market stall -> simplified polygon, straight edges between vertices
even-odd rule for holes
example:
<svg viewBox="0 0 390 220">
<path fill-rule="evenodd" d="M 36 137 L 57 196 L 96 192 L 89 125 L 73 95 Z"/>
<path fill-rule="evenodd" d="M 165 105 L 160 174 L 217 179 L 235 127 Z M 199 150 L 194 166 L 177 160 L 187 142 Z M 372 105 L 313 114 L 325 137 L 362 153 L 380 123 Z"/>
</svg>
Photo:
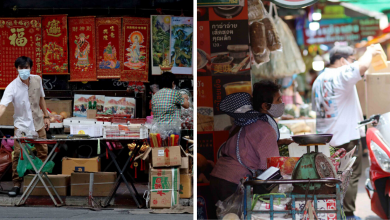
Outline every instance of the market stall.
<svg viewBox="0 0 390 220">
<path fill-rule="evenodd" d="M 175 91 L 188 97 L 192 104 L 192 37 L 193 31 L 192 10 L 188 9 L 182 10 L 183 4 L 156 1 L 159 7 L 146 4 L 137 8 L 137 3 L 112 3 L 113 7 L 103 11 L 95 7 L 93 2 L 86 2 L 92 6 L 87 9 L 78 11 L 81 7 L 76 0 L 74 6 L 60 6 L 54 11 L 49 3 L 44 3 L 45 7 L 37 8 L 21 3 L 11 11 L 5 9 L 0 24 L 2 45 L 0 51 L 0 72 L 9 73 L 2 75 L 0 88 L 4 90 L 18 75 L 13 63 L 19 56 L 29 56 L 34 64 L 31 68 L 31 74 L 41 76 L 42 80 L 41 86 L 44 94 L 50 125 L 47 131 L 47 139 L 38 138 L 34 132 L 29 130 L 14 134 L 14 112 L 18 110 L 11 104 L 6 108 L 0 120 L 0 128 L 6 136 L 2 140 L 7 142 L 15 139 L 21 141 L 21 157 L 18 164 L 22 164 L 25 172 L 18 172 L 20 177 L 24 177 L 22 197 L 16 197 L 14 203 L 18 205 L 29 204 L 37 204 L 49 195 L 56 206 L 77 204 L 78 197 L 89 197 L 88 207 L 95 208 L 118 205 L 153 208 L 170 208 L 180 203 L 189 205 L 192 197 L 192 147 L 189 143 L 193 138 L 192 130 L 193 118 L 192 106 L 188 109 L 179 109 L 180 114 L 175 132 L 175 141 L 170 141 L 163 145 L 154 145 L 149 134 L 155 133 L 152 126 L 157 126 L 150 105 L 153 95 L 159 91 L 158 86 L 163 67 L 169 67 L 179 80 Z M 0 184 L 6 184 L 11 175 L 10 169 L 14 151 L 11 146 L 1 153 L 5 159 L 0 161 Z M 153 184 L 152 181 L 161 181 L 161 178 L 153 179 L 153 175 L 159 176 L 164 169 L 175 172 L 175 184 Z M 48 157 L 37 165 L 40 153 L 36 151 L 34 144 L 48 144 Z M 153 164 L 153 151 L 156 147 L 160 161 L 166 157 L 168 162 L 160 166 Z M 30 17 L 17 16 L 20 11 L 28 11 Z M 12 40 L 16 29 L 21 39 Z M 169 163 L 170 155 L 175 155 L 176 162 Z M 125 11 L 134 10 L 131 17 Z M 34 170 L 36 174 L 29 174 L 27 170 Z M 3 187 L 6 194 L 9 188 Z M 161 129 L 161 133 L 169 131 Z"/>
</svg>

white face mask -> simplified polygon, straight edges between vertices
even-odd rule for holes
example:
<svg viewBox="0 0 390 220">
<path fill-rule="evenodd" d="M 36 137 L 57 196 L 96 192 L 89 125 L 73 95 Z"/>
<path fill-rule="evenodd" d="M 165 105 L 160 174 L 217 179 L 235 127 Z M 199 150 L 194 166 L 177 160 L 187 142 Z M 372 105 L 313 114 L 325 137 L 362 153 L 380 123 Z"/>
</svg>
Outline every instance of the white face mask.
<svg viewBox="0 0 390 220">
<path fill-rule="evenodd" d="M 281 104 L 271 104 L 271 107 L 268 111 L 269 114 L 275 118 L 278 118 L 282 116 L 284 112 L 285 108 L 285 104 L 283 103 L 279 103 Z"/>
<path fill-rule="evenodd" d="M 18 71 L 19 75 L 22 80 L 27 80 L 30 76 L 30 69 L 18 69 Z"/>
</svg>

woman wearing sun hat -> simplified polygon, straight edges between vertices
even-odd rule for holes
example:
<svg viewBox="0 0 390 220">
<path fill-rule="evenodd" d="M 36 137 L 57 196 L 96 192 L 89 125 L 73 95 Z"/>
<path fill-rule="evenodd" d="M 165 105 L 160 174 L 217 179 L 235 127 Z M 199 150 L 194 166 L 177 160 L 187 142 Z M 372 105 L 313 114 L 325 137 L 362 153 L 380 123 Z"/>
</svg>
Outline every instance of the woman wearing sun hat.
<svg viewBox="0 0 390 220">
<path fill-rule="evenodd" d="M 284 111 L 284 104 L 282 100 L 279 86 L 270 80 L 265 80 L 253 85 L 253 101 L 249 93 L 234 93 L 224 98 L 220 104 L 220 109 L 225 112 L 230 116 L 234 118 L 234 125 L 232 129 L 228 140 L 221 150 L 222 157 L 219 158 L 211 174 L 210 185 L 214 204 L 219 200 L 223 201 L 235 192 L 241 179 L 246 176 L 256 176 L 262 171 L 267 169 L 266 159 L 270 157 L 275 157 L 279 156 L 278 144 L 290 144 L 292 140 L 279 140 L 279 131 L 278 126 L 274 119 L 280 117 Z"/>
</svg>

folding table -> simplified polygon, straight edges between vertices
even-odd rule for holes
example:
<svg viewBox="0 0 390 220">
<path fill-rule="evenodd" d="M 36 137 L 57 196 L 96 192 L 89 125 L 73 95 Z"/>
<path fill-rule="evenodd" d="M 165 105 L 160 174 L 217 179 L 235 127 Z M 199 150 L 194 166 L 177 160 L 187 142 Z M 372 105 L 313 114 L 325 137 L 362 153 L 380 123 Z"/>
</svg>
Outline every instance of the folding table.
<svg viewBox="0 0 390 220">
<path fill-rule="evenodd" d="M 62 206 L 64 203 L 51 182 L 46 173 L 43 173 L 42 170 L 45 165 L 48 161 L 52 161 L 59 151 L 59 144 L 61 143 L 56 140 L 42 139 L 32 140 L 34 139 L 15 139 L 19 142 L 21 149 L 21 155 L 24 155 L 24 159 L 28 158 L 27 159 L 31 164 L 36 174 L 30 183 L 27 187 L 20 199 L 16 204 L 17 207 L 25 203 L 27 199 L 36 186 L 39 180 L 41 181 L 44 187 L 48 193 L 50 197 L 56 206 Z M 55 144 L 54 146 L 48 155 L 46 160 L 43 163 L 39 170 L 37 168 L 32 161 L 28 153 L 26 145 L 27 143 L 34 144 Z M 56 195 L 59 201 L 59 205 L 56 200 L 53 196 L 45 182 L 42 177 L 43 175 L 49 184 L 51 188 Z M 32 152 L 30 153 L 35 157 Z"/>
<path fill-rule="evenodd" d="M 118 170 L 119 174 L 115 183 L 105 201 L 103 205 L 103 207 L 107 207 L 115 195 L 121 183 L 124 182 L 131 195 L 136 203 L 136 204 L 138 208 L 142 208 L 143 207 L 142 202 L 142 198 L 140 197 L 136 188 L 134 185 L 134 181 L 131 174 L 129 174 L 130 176 L 130 181 L 128 181 L 124 175 L 124 174 L 129 167 L 134 163 L 134 159 L 138 153 L 141 148 L 142 143 L 137 145 L 135 149 L 132 152 L 129 157 L 126 161 L 125 165 L 121 169 L 117 161 L 117 156 L 111 151 L 106 143 L 103 144 L 106 146 L 106 149 L 110 156 L 111 161 L 115 164 L 116 169 Z M 119 156 L 124 150 L 121 150 L 118 155 Z M 132 188 L 130 187 L 129 182 L 130 182 Z M 121 139 L 117 139 L 118 142 Z"/>
<path fill-rule="evenodd" d="M 64 204 L 61 198 L 58 194 L 48 177 L 47 174 L 42 172 L 44 165 L 48 162 L 53 160 L 59 151 L 63 143 L 71 141 L 100 141 L 104 144 L 112 162 L 114 163 L 119 173 L 119 175 L 110 193 L 107 197 L 103 206 L 105 207 L 109 205 L 110 202 L 115 195 L 121 183 L 124 182 L 130 193 L 132 197 L 136 203 L 138 208 L 142 208 L 142 199 L 139 195 L 135 187 L 133 178 L 130 173 L 130 181 L 127 181 L 126 176 L 125 178 L 124 173 L 134 162 L 134 158 L 138 153 L 140 149 L 142 144 L 137 145 L 137 146 L 127 160 L 123 168 L 121 169 L 117 161 L 117 156 L 110 150 L 108 146 L 105 142 L 110 142 L 112 145 L 112 142 L 131 141 L 141 141 L 144 139 L 128 138 L 100 138 L 78 139 L 16 139 L 20 144 L 22 153 L 27 160 L 31 163 L 34 170 L 36 174 L 31 182 L 27 187 L 20 199 L 16 204 L 18 206 L 23 205 L 40 180 L 55 205 L 56 206 L 60 206 L 64 205 Z M 43 163 L 41 168 L 37 169 L 29 156 L 26 145 L 27 143 L 34 144 L 54 144 L 54 147 L 48 153 L 48 157 Z M 51 188 L 54 193 L 58 198 L 59 202 L 58 203 L 51 192 L 50 193 L 49 187 Z M 49 184 L 48 187 L 45 183 L 43 177 L 46 179 Z M 119 153 L 127 152 L 124 150 Z M 130 187 L 129 182 L 130 182 L 132 187 Z"/>
</svg>

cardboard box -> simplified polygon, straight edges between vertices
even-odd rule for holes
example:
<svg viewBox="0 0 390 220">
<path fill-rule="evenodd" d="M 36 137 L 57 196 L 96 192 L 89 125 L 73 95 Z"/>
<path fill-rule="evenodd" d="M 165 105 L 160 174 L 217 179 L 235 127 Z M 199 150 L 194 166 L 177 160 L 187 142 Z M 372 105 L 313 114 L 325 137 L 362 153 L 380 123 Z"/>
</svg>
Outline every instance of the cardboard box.
<svg viewBox="0 0 390 220">
<path fill-rule="evenodd" d="M 58 113 L 59 114 L 62 112 L 66 112 L 69 118 L 70 116 L 71 118 L 73 111 L 72 100 L 46 100 L 45 99 L 47 108 Z"/>
<path fill-rule="evenodd" d="M 319 199 L 317 201 L 317 209 L 319 210 L 336 210 L 336 202 L 335 199 L 330 199 L 326 200 L 322 199 L 323 200 Z M 336 211 L 334 212 L 336 213 L 317 213 L 317 216 L 318 220 L 336 220 L 337 218 L 337 216 Z M 305 201 L 296 201 L 294 206 L 300 210 L 302 210 L 303 209 L 305 205 Z M 303 214 L 296 214 L 296 219 L 301 219 L 303 218 Z M 306 219 L 309 220 L 309 218 Z"/>
<path fill-rule="evenodd" d="M 117 176 L 116 172 L 98 172 L 94 173 L 94 179 L 93 194 L 91 195 L 98 197 L 103 197 L 108 196 L 112 188 L 115 183 Z M 71 196 L 88 196 L 89 194 L 90 173 L 72 173 L 71 176 Z"/>
<path fill-rule="evenodd" d="M 165 147 L 153 148 L 152 151 L 152 165 L 154 168 L 159 167 L 167 167 L 180 166 L 181 164 L 181 147 L 179 146 L 173 146 L 169 147 Z"/>
<path fill-rule="evenodd" d="M 76 171 L 81 172 L 99 172 L 101 168 L 101 163 L 98 157 L 92 158 L 70 158 L 64 157 L 62 160 L 62 174 L 70 175 L 74 172 Z"/>
<path fill-rule="evenodd" d="M 70 176 L 68 175 L 48 175 L 49 178 L 51 182 L 60 196 L 67 196 L 68 194 L 69 187 L 70 183 Z M 38 181 L 37 185 L 32 192 L 31 195 L 42 196 L 47 196 L 49 195 L 43 185 L 41 181 Z M 24 191 L 28 188 L 27 187 L 31 182 L 35 175 L 36 174 L 30 174 L 24 177 L 23 191 Z M 53 196 L 55 196 L 55 194 L 49 185 L 48 181 L 43 177 L 44 180 L 46 185 L 49 189 Z"/>
<path fill-rule="evenodd" d="M 379 44 L 374 44 L 374 47 L 381 50 L 381 54 L 378 54 L 372 57 L 371 65 L 375 71 L 381 70 L 384 69 L 388 67 L 387 62 L 387 57 L 381 45 L 378 43 Z"/>
<path fill-rule="evenodd" d="M 274 167 L 279 168 L 283 176 L 284 175 L 291 175 L 297 162 L 298 162 L 300 158 L 298 157 L 269 157 L 271 158 L 267 158 L 267 168 Z"/>
<path fill-rule="evenodd" d="M 14 117 L 13 119 L 14 111 L 14 107 L 11 101 L 7 107 L 4 113 L 0 119 L 0 125 L 10 126 L 14 126 Z"/>
<path fill-rule="evenodd" d="M 187 199 L 192 197 L 192 179 L 190 174 L 181 174 L 180 177 L 180 192 L 179 190 L 180 198 L 182 198 Z"/>
<path fill-rule="evenodd" d="M 367 108 L 366 108 L 365 91 L 365 83 L 363 79 L 359 81 L 356 85 L 357 90 L 360 103 L 362 109 L 363 115 L 366 115 L 367 111 L 366 113 Z"/>
<path fill-rule="evenodd" d="M 179 203 L 180 178 L 179 170 L 178 168 L 162 169 L 158 169 L 150 168 L 150 174 L 149 178 L 150 186 L 150 208 L 169 208 Z"/>
<path fill-rule="evenodd" d="M 87 112 L 87 119 L 96 119 L 97 112 L 96 108 L 95 110 L 93 109 L 88 109 Z"/>
<path fill-rule="evenodd" d="M 189 158 L 188 156 L 185 156 L 181 157 L 181 163 L 180 170 L 180 174 L 189 174 Z"/>
<path fill-rule="evenodd" d="M 371 66 L 369 72 L 366 76 L 366 92 L 367 96 L 366 103 L 367 112 L 366 116 L 369 117 L 375 114 L 382 114 L 390 112 L 390 96 L 388 95 L 390 92 L 390 64 L 388 67 L 379 71 L 375 71 Z M 387 62 L 390 63 L 390 61 Z"/>
</svg>

